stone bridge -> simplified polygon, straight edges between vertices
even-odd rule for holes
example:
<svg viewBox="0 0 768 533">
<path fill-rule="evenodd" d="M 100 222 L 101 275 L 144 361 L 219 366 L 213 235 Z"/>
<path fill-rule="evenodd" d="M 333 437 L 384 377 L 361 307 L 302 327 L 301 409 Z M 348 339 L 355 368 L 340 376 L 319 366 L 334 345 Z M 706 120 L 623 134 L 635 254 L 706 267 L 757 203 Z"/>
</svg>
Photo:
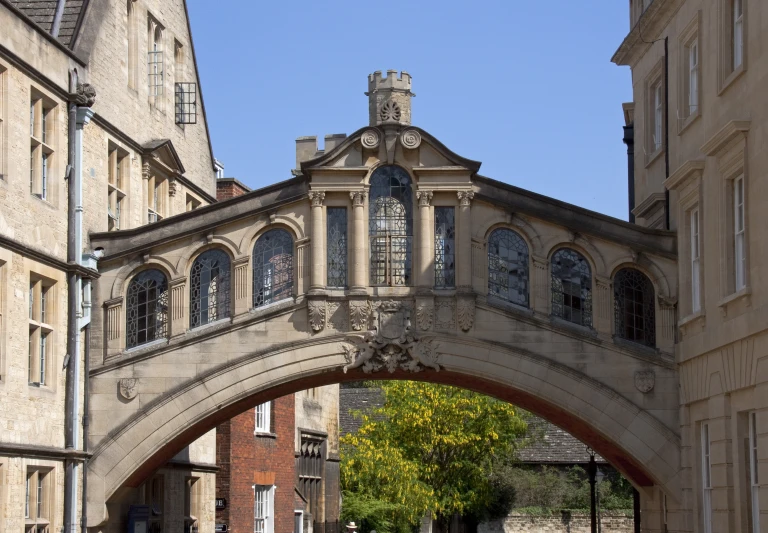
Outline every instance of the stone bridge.
<svg viewBox="0 0 768 533">
<path fill-rule="evenodd" d="M 293 179 L 141 228 L 90 235 L 101 275 L 95 287 L 90 354 L 90 447 L 94 454 L 88 465 L 89 527 L 106 522 L 109 505 L 124 487 L 135 486 L 195 438 L 245 409 L 282 395 L 320 385 L 360 379 L 418 379 L 461 386 L 501 398 L 554 422 L 592 447 L 628 477 L 637 488 L 659 486 L 672 502 L 680 502 L 682 492 L 678 411 L 678 378 L 674 359 L 675 297 L 677 293 L 676 238 L 673 233 L 646 229 L 532 193 L 479 175 L 479 163 L 456 155 L 423 129 L 390 120 L 383 109 L 379 120 L 319 152 L 312 145 Z"/>
</svg>

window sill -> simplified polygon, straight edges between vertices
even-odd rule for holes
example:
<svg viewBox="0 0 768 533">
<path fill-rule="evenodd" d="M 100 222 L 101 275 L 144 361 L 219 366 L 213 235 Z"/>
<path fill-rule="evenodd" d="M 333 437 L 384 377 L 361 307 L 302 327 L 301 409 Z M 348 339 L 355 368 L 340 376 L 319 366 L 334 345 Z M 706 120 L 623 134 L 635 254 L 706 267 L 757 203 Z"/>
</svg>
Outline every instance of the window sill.
<svg viewBox="0 0 768 533">
<path fill-rule="evenodd" d="M 647 168 L 653 164 L 661 155 L 664 151 L 663 142 L 662 145 L 652 153 L 646 155 L 646 159 L 645 168 Z"/>
<path fill-rule="evenodd" d="M 583 335 L 594 338 L 598 337 L 598 332 L 594 328 L 574 323 L 556 316 L 550 316 L 550 324 L 567 329 L 569 329 L 574 332 L 580 333 Z"/>
<path fill-rule="evenodd" d="M 700 319 L 705 319 L 706 316 L 703 310 L 700 310 L 696 312 L 688 315 L 678 320 L 678 326 L 682 328 Z"/>
<path fill-rule="evenodd" d="M 699 105 L 696 112 L 683 119 L 679 127 L 678 136 L 681 136 L 691 125 L 697 121 L 697 119 L 701 117 L 701 105 Z"/>
<path fill-rule="evenodd" d="M 277 437 L 276 433 L 270 432 L 254 431 L 254 437 L 261 438 L 267 438 L 276 439 Z"/>
<path fill-rule="evenodd" d="M 280 308 L 292 306 L 295 302 L 294 296 L 291 296 L 274 302 L 256 307 L 251 308 L 249 311 L 253 314 L 260 314 L 268 312 Z"/>
<path fill-rule="evenodd" d="M 652 355 L 657 356 L 661 354 L 658 348 L 646 345 L 636 342 L 625 339 L 614 334 L 613 339 L 614 343 L 619 346 L 648 355 Z"/>
<path fill-rule="evenodd" d="M 128 354 L 138 352 L 146 349 L 150 349 L 168 343 L 168 339 L 164 337 L 165 338 L 155 339 L 155 340 L 125 349 L 123 353 Z"/>
<path fill-rule="evenodd" d="M 198 326 L 186 330 L 185 334 L 189 334 L 193 335 L 205 330 L 210 329 L 214 329 L 221 326 L 231 323 L 231 317 L 226 317 Z"/>
<path fill-rule="evenodd" d="M 724 79 L 718 92 L 718 96 L 722 96 L 736 81 L 738 79 L 743 75 L 746 70 L 743 61 L 741 62 L 743 63 L 732 72 Z"/>
<path fill-rule="evenodd" d="M 721 313 L 724 317 L 727 316 L 729 306 L 739 301 L 745 301 L 747 306 L 751 305 L 751 286 L 747 286 L 742 289 L 725 297 L 718 303 Z"/>
<path fill-rule="evenodd" d="M 514 303 L 494 296 L 489 294 L 486 299 L 487 304 L 490 306 L 526 316 L 533 316 L 534 312 L 531 308 Z"/>
</svg>

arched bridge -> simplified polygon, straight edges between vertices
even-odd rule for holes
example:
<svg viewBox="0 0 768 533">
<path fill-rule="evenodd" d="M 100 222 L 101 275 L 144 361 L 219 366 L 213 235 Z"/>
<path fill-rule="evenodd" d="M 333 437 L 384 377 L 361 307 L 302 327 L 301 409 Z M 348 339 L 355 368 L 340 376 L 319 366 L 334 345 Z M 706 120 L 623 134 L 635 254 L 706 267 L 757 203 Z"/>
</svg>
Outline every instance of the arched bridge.
<svg viewBox="0 0 768 533">
<path fill-rule="evenodd" d="M 91 404 L 88 526 L 106 521 L 106 505 L 124 486 L 135 486 L 192 440 L 239 412 L 280 395 L 323 384 L 367 378 L 419 379 L 458 385 L 502 398 L 551 420 L 594 448 L 640 487 L 658 486 L 675 502 L 682 492 L 678 414 L 678 378 L 673 357 L 676 283 L 676 243 L 673 233 L 645 229 L 477 175 L 480 164 L 452 153 L 427 132 L 413 126 L 383 125 L 361 129 L 326 153 L 303 162 L 296 178 L 139 229 L 91 235 L 91 246 L 101 250 L 90 361 Z"/>
</svg>

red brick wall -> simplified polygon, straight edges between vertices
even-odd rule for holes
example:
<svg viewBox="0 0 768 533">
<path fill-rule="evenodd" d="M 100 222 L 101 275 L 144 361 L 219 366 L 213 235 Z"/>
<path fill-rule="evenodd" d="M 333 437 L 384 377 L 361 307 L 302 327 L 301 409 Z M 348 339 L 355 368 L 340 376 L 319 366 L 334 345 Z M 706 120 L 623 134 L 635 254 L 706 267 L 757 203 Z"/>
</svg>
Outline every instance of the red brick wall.
<svg viewBox="0 0 768 533">
<path fill-rule="evenodd" d="M 227 509 L 216 513 L 216 523 L 227 523 L 231 533 L 253 533 L 253 486 L 255 480 L 275 479 L 275 533 L 292 533 L 294 528 L 294 495 L 295 479 L 294 452 L 295 402 L 293 394 L 272 402 L 271 424 L 274 434 L 270 436 L 254 435 L 255 417 L 254 408 L 237 416 L 217 428 L 217 463 L 221 469 L 217 472 L 216 498 L 227 498 Z"/>
<path fill-rule="evenodd" d="M 230 181 L 226 178 L 217 181 L 217 185 L 216 196 L 218 201 L 222 201 L 242 195 L 250 191 L 243 187 L 238 183 L 234 181 Z"/>
</svg>

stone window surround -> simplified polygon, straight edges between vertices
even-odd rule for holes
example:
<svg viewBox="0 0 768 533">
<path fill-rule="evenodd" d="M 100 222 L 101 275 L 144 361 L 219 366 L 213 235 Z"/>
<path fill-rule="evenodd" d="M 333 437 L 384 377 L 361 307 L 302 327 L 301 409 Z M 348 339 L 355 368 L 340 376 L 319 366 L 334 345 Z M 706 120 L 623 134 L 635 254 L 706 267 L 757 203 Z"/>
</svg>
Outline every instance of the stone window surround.
<svg viewBox="0 0 768 533">
<path fill-rule="evenodd" d="M 8 304 L 7 299 L 8 292 L 7 283 L 8 278 L 7 273 L 8 267 L 6 266 L 10 261 L 13 255 L 7 250 L 0 250 L 0 386 L 7 382 L 6 367 L 6 328 Z M 2 481 L 0 478 L 0 486 L 2 486 Z M 2 511 L 0 508 L 0 516 L 2 516 Z"/>
<path fill-rule="evenodd" d="M 55 523 L 56 509 L 55 497 L 57 490 L 55 479 L 56 469 L 50 465 L 36 464 L 28 459 L 24 468 L 24 491 L 29 485 L 29 516 L 24 518 L 24 530 L 37 533 L 37 526 L 46 524 L 48 533 L 56 531 Z M 38 478 L 43 475 L 41 517 L 37 518 L 38 490 Z M 26 511 L 26 496 L 23 504 Z"/>
<path fill-rule="evenodd" d="M 681 33 L 678 42 L 679 56 L 678 105 L 679 112 L 677 117 L 678 127 L 678 135 L 682 135 L 685 130 L 702 115 L 702 75 L 703 71 L 702 67 L 703 47 L 701 27 L 702 15 L 700 9 L 691 21 Z M 690 45 L 696 40 L 698 51 L 697 56 L 698 64 L 697 107 L 695 111 L 690 111 L 689 89 L 690 63 Z"/>
<path fill-rule="evenodd" d="M 29 273 L 30 290 L 28 296 L 33 298 L 33 302 L 27 302 L 30 307 L 29 328 L 30 341 L 29 346 L 30 351 L 28 361 L 33 365 L 28 370 L 29 384 L 37 383 L 37 387 L 49 390 L 55 389 L 56 373 L 56 326 L 58 319 L 57 310 L 58 306 L 56 281 L 34 272 Z M 40 355 L 42 334 L 46 337 L 44 360 Z M 40 365 L 43 359 L 45 363 L 44 374 L 44 383 L 38 382 L 41 371 Z M 41 310 L 42 296 L 43 292 L 45 296 L 45 308 Z"/>
<path fill-rule="evenodd" d="M 742 0 L 742 61 L 738 67 L 733 68 L 733 4 L 734 0 L 718 0 L 717 12 L 718 38 L 718 96 L 722 95 L 747 70 L 748 58 L 748 25 L 749 17 L 747 0 Z"/>
<path fill-rule="evenodd" d="M 129 152 L 110 140 L 108 146 L 108 176 L 107 185 L 109 210 L 115 218 L 108 216 L 108 230 L 126 229 L 130 227 L 128 223 L 130 213 L 128 192 L 131 184 L 131 169 Z M 120 177 L 120 183 L 117 182 L 118 173 Z"/>
<path fill-rule="evenodd" d="M 698 453 L 699 461 L 697 461 L 698 468 L 694 469 L 699 472 L 696 477 L 702 490 L 700 494 L 700 512 L 696 513 L 702 527 L 701 530 L 706 533 L 712 533 L 712 500 L 711 500 L 713 488 L 712 479 L 712 430 L 711 423 L 705 420 L 697 423 L 699 439 Z"/>
<path fill-rule="evenodd" d="M 199 526 L 199 520 L 202 515 L 202 507 L 203 478 L 196 476 L 187 476 L 184 481 L 184 509 L 185 531 L 189 531 L 198 530 Z"/>
<path fill-rule="evenodd" d="M 165 29 L 158 19 L 148 11 L 147 14 L 147 79 L 148 99 L 151 109 L 155 109 L 163 113 L 165 109 L 164 103 L 166 96 L 165 86 L 167 79 L 167 68 L 164 45 L 166 40 Z M 151 77 L 153 74 L 149 59 L 149 54 L 155 51 L 155 45 L 157 45 L 157 51 L 160 57 L 159 71 L 153 75 L 160 78 L 153 81 L 158 85 L 152 85 Z M 153 94 L 153 90 L 157 91 L 157 94 Z"/>
<path fill-rule="evenodd" d="M 150 506 L 150 515 L 148 531 L 152 531 L 152 522 L 159 522 L 161 526 L 161 531 L 166 531 L 166 527 L 165 519 L 167 515 L 165 512 L 165 500 L 166 496 L 165 485 L 165 476 L 162 472 L 152 476 L 146 481 L 142 487 L 143 491 L 143 499 L 145 504 Z M 152 492 L 156 489 L 158 493 L 156 501 L 159 501 L 159 508 L 153 506 L 153 496 Z"/>
<path fill-rule="evenodd" d="M 156 222 L 174 214 L 170 208 L 171 204 L 170 197 L 174 195 L 177 187 L 175 180 L 176 173 L 156 158 L 151 156 L 143 158 L 142 176 L 143 180 L 143 197 L 142 224 L 151 224 L 151 217 L 156 217 Z M 154 203 L 154 196 L 157 192 L 157 204 Z"/>
<path fill-rule="evenodd" d="M 56 100 L 39 88 L 33 85 L 30 88 L 30 106 L 34 108 L 33 122 L 31 126 L 30 137 L 30 165 L 34 161 L 33 167 L 29 169 L 30 175 L 30 195 L 53 206 L 58 206 L 59 179 L 55 179 L 59 174 L 59 167 L 56 149 L 59 143 L 59 128 L 58 113 L 59 107 Z M 42 164 L 44 153 L 46 157 L 46 179 L 43 183 Z M 42 131 L 43 125 L 43 117 L 45 117 L 45 132 Z"/>
<path fill-rule="evenodd" d="M 2 63 L 0 63 L 0 183 L 6 183 L 8 178 L 7 165 L 7 153 L 8 123 L 5 119 L 8 115 L 7 80 L 8 76 L 7 74 L 8 68 Z"/>
<path fill-rule="evenodd" d="M 656 123 L 655 122 L 655 93 L 654 88 L 659 84 L 661 89 L 661 99 L 662 108 L 667 105 L 664 101 L 664 93 L 665 83 L 663 65 L 664 58 L 662 57 L 653 67 L 647 76 L 644 85 L 645 96 L 644 101 L 645 112 L 644 115 L 644 142 L 645 164 L 646 168 L 659 158 L 664 151 L 665 143 L 665 114 L 662 109 L 661 117 L 662 121 L 660 130 L 661 132 L 661 139 L 658 148 L 655 148 L 654 136 Z"/>
<path fill-rule="evenodd" d="M 138 8 L 137 0 L 128 0 L 126 8 L 126 38 L 128 49 L 127 59 L 128 83 L 128 87 L 136 93 L 138 90 L 138 58 L 139 54 L 138 39 Z"/>
</svg>

